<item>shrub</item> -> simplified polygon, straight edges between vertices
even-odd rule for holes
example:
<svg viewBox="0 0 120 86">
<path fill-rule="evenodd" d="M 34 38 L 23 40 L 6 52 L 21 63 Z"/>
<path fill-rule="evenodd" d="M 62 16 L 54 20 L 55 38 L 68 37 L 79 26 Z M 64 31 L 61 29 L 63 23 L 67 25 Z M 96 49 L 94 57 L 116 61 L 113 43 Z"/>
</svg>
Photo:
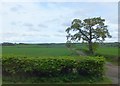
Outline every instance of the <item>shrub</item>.
<svg viewBox="0 0 120 86">
<path fill-rule="evenodd" d="M 101 77 L 104 73 L 104 69 L 105 59 L 102 57 L 88 57 L 82 60 L 80 60 L 80 61 L 77 66 L 79 66 L 77 68 L 78 72 L 82 75 L 87 75 Z"/>
<path fill-rule="evenodd" d="M 40 57 L 36 58 L 30 57 L 3 57 L 2 61 L 3 71 L 3 76 L 9 75 L 26 76 L 31 76 L 48 77 L 48 76 L 51 77 L 64 75 L 71 74 L 76 74 L 87 75 L 98 76 L 102 76 L 104 72 L 103 69 L 104 69 L 104 65 L 105 61 L 103 57 L 90 57 L 78 58 L 74 57 L 76 58 L 70 57 Z"/>
</svg>

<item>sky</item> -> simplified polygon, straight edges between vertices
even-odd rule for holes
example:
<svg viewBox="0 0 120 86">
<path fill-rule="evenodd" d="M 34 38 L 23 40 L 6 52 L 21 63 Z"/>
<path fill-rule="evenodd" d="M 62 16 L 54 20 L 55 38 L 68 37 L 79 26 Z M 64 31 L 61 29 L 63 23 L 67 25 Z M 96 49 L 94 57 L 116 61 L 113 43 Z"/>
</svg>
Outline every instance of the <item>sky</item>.
<svg viewBox="0 0 120 86">
<path fill-rule="evenodd" d="M 70 26 L 73 19 L 78 18 L 82 20 L 87 19 L 85 18 L 99 17 L 103 18 L 107 21 L 105 21 L 106 25 L 108 25 L 108 29 L 110 33 L 112 36 L 113 37 L 109 39 L 107 38 L 105 42 L 117 42 L 118 40 L 118 3 L 116 2 L 32 2 L 19 2 L 21 1 L 13 2 L 7 1 L 1 3 L 2 9 L 2 11 L 0 11 L 0 17 L 2 21 L 0 21 L 1 22 L 0 25 L 2 29 L 0 31 L 0 42 L 9 42 L 18 43 L 22 42 L 27 43 L 65 43 L 66 41 L 66 37 L 67 33 L 65 32 L 66 28 Z"/>
</svg>

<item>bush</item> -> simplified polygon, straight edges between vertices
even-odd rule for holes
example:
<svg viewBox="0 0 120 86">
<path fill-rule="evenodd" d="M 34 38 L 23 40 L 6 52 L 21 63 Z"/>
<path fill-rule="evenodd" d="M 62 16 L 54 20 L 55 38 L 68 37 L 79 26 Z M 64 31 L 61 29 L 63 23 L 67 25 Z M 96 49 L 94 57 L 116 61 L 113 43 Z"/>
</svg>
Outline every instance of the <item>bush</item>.
<svg viewBox="0 0 120 86">
<path fill-rule="evenodd" d="M 77 66 L 79 67 L 77 68 L 79 73 L 82 75 L 86 75 L 93 76 L 101 77 L 104 73 L 104 69 L 105 59 L 102 57 L 88 57 L 84 59 L 79 62 Z"/>
<path fill-rule="evenodd" d="M 105 61 L 103 57 L 86 57 L 82 58 L 74 57 L 76 58 L 70 57 L 40 57 L 36 58 L 30 57 L 3 57 L 2 61 L 3 75 L 4 76 L 10 75 L 13 76 L 11 75 L 18 76 L 30 76 L 47 77 L 61 76 L 69 74 L 76 74 L 93 76 L 99 76 L 101 77 L 103 75 L 104 71 L 103 72 L 104 68 L 104 65 Z"/>
</svg>

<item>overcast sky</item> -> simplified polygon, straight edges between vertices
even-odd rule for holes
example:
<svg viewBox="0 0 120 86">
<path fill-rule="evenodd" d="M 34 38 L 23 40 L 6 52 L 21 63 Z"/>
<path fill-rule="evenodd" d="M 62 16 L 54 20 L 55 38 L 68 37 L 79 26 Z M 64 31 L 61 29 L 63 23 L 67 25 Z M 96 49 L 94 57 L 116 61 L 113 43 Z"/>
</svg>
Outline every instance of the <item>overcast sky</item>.
<svg viewBox="0 0 120 86">
<path fill-rule="evenodd" d="M 108 25 L 108 29 L 113 38 L 109 39 L 106 39 L 106 42 L 114 42 L 118 41 L 118 3 L 116 2 L 2 2 L 2 10 L 0 13 L 2 16 L 2 31 L 0 31 L 0 36 L 3 36 L 0 38 L 0 42 L 17 42 L 36 43 L 57 43 L 66 42 L 66 33 L 65 31 L 68 26 L 70 26 L 72 20 L 76 18 L 78 18 L 82 20 L 86 18 L 96 17 L 100 17 L 105 19 L 106 21 L 105 23 Z"/>
</svg>

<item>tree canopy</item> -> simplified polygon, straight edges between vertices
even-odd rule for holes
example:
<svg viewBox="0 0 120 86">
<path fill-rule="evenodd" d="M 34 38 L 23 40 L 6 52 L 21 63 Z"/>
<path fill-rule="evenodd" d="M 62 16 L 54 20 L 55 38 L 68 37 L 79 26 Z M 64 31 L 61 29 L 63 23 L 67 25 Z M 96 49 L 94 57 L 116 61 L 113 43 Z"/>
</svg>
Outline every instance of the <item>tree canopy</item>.
<svg viewBox="0 0 120 86">
<path fill-rule="evenodd" d="M 79 19 L 74 19 L 71 24 L 71 26 L 66 29 L 67 35 L 67 41 L 79 41 L 81 40 L 87 42 L 89 46 L 89 52 L 92 53 L 94 52 L 93 49 L 95 45 L 94 44 L 101 42 L 102 42 L 106 39 L 105 38 L 109 37 L 110 38 L 112 37 L 109 32 L 107 28 L 107 25 L 105 25 L 105 19 L 103 19 L 100 17 L 96 17 L 92 18 L 84 19 L 83 21 Z"/>
</svg>

